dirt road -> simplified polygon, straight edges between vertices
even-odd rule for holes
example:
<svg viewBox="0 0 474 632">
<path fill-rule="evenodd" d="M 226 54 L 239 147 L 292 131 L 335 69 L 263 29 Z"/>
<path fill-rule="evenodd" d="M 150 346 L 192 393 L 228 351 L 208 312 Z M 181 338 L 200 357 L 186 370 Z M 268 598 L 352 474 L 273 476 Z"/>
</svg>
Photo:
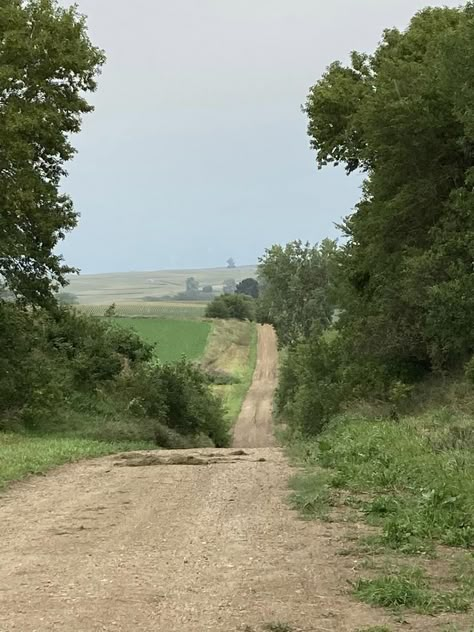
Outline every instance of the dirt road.
<svg viewBox="0 0 474 632">
<path fill-rule="evenodd" d="M 181 452 L 163 452 L 102 459 L 60 468 L 49 475 L 14 486 L 0 498 L 0 632 L 146 632 L 261 631 L 266 623 L 281 622 L 291 626 L 291 630 L 348 632 L 384 621 L 371 610 L 344 596 L 345 578 L 354 562 L 351 558 L 337 557 L 333 525 L 301 522 L 288 507 L 286 500 L 290 469 L 281 451 L 273 446 L 239 450 L 201 450 Z M 271 403 L 276 376 L 276 350 L 273 332 L 267 327 L 260 331 L 257 374 L 236 431 L 236 445 L 267 445 L 273 442 L 270 431 Z"/>
<path fill-rule="evenodd" d="M 277 385 L 277 379 L 278 357 L 276 335 L 273 328 L 267 325 L 258 328 L 258 351 L 256 368 L 252 384 L 244 403 L 234 430 L 234 447 L 270 447 L 275 445 L 272 423 L 273 396 Z"/>
</svg>

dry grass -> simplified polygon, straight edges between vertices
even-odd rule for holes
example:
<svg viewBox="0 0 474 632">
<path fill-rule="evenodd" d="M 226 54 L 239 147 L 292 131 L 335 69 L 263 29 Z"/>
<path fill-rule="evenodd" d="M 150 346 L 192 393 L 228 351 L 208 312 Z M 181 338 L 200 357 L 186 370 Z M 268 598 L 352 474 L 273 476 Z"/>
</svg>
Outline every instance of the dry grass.
<svg viewBox="0 0 474 632">
<path fill-rule="evenodd" d="M 221 395 L 228 412 L 228 419 L 233 424 L 239 415 L 244 399 L 250 387 L 256 363 L 257 349 L 257 331 L 254 323 L 231 320 L 215 320 L 213 330 L 210 336 L 202 365 L 206 371 L 220 371 L 235 377 L 235 383 L 213 387 Z"/>
</svg>

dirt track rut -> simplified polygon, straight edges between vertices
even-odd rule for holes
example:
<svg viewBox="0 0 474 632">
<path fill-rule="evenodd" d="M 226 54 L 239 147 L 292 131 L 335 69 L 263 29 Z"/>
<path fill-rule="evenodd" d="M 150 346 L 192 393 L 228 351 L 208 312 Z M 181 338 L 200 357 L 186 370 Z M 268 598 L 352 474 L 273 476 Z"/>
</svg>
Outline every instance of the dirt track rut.
<svg viewBox="0 0 474 632">
<path fill-rule="evenodd" d="M 117 456 L 60 468 L 45 477 L 34 478 L 15 486 L 0 498 L 0 632 L 100 632 L 186 632 L 250 630 L 261 631 L 264 624 L 279 621 L 292 625 L 292 630 L 351 631 L 380 621 L 369 608 L 354 603 L 341 593 L 341 581 L 335 571 L 334 537 L 331 525 L 299 521 L 286 503 L 289 467 L 281 451 L 271 446 L 271 404 L 276 377 L 277 355 L 273 330 L 263 327 L 259 333 L 259 359 L 255 379 L 236 431 L 236 445 L 246 445 L 246 450 L 198 450 L 182 452 L 159 452 L 160 459 L 172 459 L 167 464 L 152 462 L 157 453 L 131 455 L 132 462 Z M 183 457 L 182 464 L 177 464 L 176 455 Z M 183 464 L 191 457 L 194 465 Z M 148 466 L 144 466 L 143 458 L 148 456 Z M 266 447 L 247 447 L 253 443 Z"/>
<path fill-rule="evenodd" d="M 277 383 L 278 356 L 276 334 L 272 327 L 268 326 L 259 327 L 258 336 L 258 349 L 257 362 L 253 381 L 243 405 L 240 415 L 234 430 L 234 439 L 233 446 L 238 447 L 267 447 L 274 446 L 275 442 L 272 424 L 272 416 L 273 398 Z"/>
</svg>

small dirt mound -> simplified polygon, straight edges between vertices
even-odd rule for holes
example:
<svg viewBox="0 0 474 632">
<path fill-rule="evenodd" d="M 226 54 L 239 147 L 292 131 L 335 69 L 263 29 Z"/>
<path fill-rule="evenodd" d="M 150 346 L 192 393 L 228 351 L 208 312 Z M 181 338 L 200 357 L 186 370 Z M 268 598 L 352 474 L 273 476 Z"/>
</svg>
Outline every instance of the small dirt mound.
<svg viewBox="0 0 474 632">
<path fill-rule="evenodd" d="M 236 463 L 240 461 L 255 462 L 265 462 L 266 460 L 261 458 L 255 459 L 241 457 L 251 457 L 251 454 L 243 450 L 235 450 L 230 452 L 184 453 L 169 454 L 151 453 L 126 453 L 118 456 L 119 461 L 113 465 L 120 467 L 138 467 L 179 465 L 206 466 L 214 464 L 223 464 Z"/>
</svg>

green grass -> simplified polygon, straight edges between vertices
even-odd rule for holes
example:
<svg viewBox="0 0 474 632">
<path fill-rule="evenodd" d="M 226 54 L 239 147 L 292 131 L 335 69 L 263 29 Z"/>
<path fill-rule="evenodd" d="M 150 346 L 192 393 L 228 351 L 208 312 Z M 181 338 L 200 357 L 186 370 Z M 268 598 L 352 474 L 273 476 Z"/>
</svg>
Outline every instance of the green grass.
<svg viewBox="0 0 474 632">
<path fill-rule="evenodd" d="M 234 371 L 234 375 L 237 379 L 236 383 L 229 385 L 225 387 L 223 400 L 226 408 L 229 421 L 233 424 L 237 419 L 240 413 L 245 398 L 251 385 L 256 365 L 257 355 L 257 331 L 255 325 L 252 324 L 250 336 L 248 353 L 247 358 L 247 362 Z"/>
<path fill-rule="evenodd" d="M 10 482 L 20 480 L 30 475 L 43 474 L 52 468 L 63 464 L 77 461 L 82 459 L 98 457 L 123 451 L 148 448 L 150 444 L 122 442 L 104 442 L 85 439 L 48 436 L 39 437 L 11 434 L 0 434 L 0 489 L 4 488 Z"/>
<path fill-rule="evenodd" d="M 331 482 L 332 478 L 330 473 L 320 470 L 321 471 L 307 472 L 296 475 L 290 480 L 290 486 L 293 492 L 290 498 L 292 506 L 300 512 L 305 519 L 318 518 L 326 520 L 329 515 L 332 502 L 332 495 Z"/>
<path fill-rule="evenodd" d="M 403 569 L 362 579 L 356 584 L 355 595 L 365 603 L 390 608 L 408 608 L 420 613 L 461 612 L 468 610 L 474 599 L 474 559 L 471 553 L 464 553 L 463 569 L 453 560 L 454 554 L 440 552 L 440 545 L 471 552 L 474 545 L 474 419 L 464 413 L 450 413 L 445 410 L 435 410 L 418 416 L 403 418 L 398 422 L 347 415 L 334 420 L 319 437 L 311 439 L 294 436 L 289 440 L 289 453 L 295 463 L 303 467 L 292 481 L 291 503 L 307 519 L 331 519 L 332 507 L 347 508 L 343 515 L 347 520 L 355 516 L 358 522 L 365 521 L 377 530 L 374 534 L 366 535 L 360 530 L 350 550 L 356 547 L 359 555 L 368 554 L 397 562 L 407 556 L 423 556 L 429 573 L 431 557 L 437 557 L 446 575 L 445 582 L 455 587 L 448 592 L 431 587 L 429 576 L 412 569 Z M 338 520 L 344 519 L 339 512 Z"/>
<path fill-rule="evenodd" d="M 471 601 L 470 596 L 463 591 L 444 592 L 433 589 L 422 570 L 415 568 L 399 568 L 388 574 L 379 576 L 373 579 L 359 579 L 354 586 L 354 594 L 363 602 L 372 605 L 396 610 L 402 608 L 412 610 L 420 614 L 434 615 L 444 612 L 465 612 L 470 609 Z"/>
<path fill-rule="evenodd" d="M 204 369 L 211 372 L 216 371 L 222 372 L 232 377 L 231 383 L 214 387 L 217 393 L 221 396 L 227 411 L 227 417 L 230 425 L 234 424 L 238 417 L 242 407 L 243 402 L 251 384 L 256 365 L 257 355 L 257 329 L 255 323 L 232 320 L 216 320 L 202 363 Z"/>
<path fill-rule="evenodd" d="M 135 330 L 145 340 L 156 345 L 156 356 L 165 363 L 178 360 L 184 355 L 191 360 L 199 359 L 203 355 L 211 329 L 211 323 L 199 321 L 121 318 L 114 320 L 119 326 Z"/>
<path fill-rule="evenodd" d="M 404 419 L 397 423 L 347 417 L 336 420 L 316 441 L 296 441 L 292 448 L 293 454 L 309 468 L 308 477 L 315 467 L 327 470 L 329 485 L 335 490 L 342 488 L 351 492 L 369 494 L 369 499 L 359 505 L 367 521 L 382 527 L 384 545 L 409 553 L 422 552 L 424 545 L 429 546 L 433 542 L 467 548 L 474 545 L 474 452 L 469 442 L 457 440 L 458 435 L 467 436 L 471 421 L 464 418 L 447 424 L 434 414 Z"/>
</svg>

